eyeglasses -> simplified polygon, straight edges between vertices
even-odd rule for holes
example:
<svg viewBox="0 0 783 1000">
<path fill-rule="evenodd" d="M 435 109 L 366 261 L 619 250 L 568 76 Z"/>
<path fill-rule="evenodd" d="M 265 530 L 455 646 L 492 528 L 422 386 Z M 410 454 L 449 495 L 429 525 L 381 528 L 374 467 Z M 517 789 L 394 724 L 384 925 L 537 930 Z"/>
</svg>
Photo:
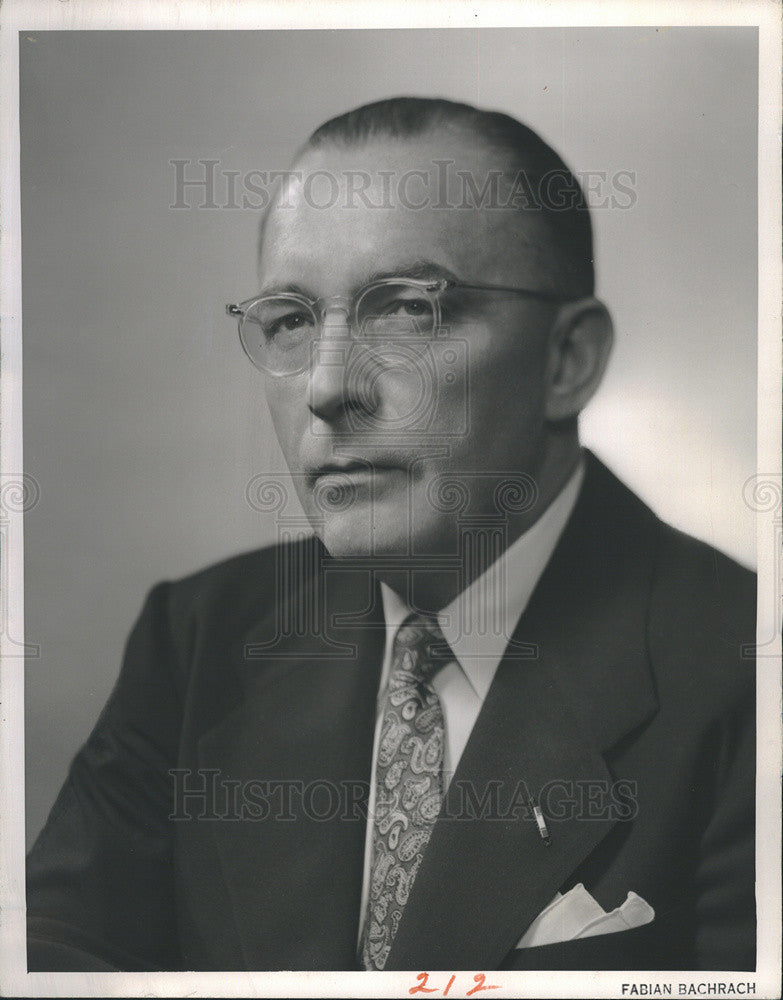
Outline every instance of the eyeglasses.
<svg viewBox="0 0 783 1000">
<path fill-rule="evenodd" d="M 441 326 L 441 297 L 446 290 L 459 289 L 517 294 L 549 301 L 565 301 L 566 297 L 558 294 L 519 287 L 488 284 L 474 284 L 448 279 L 383 278 L 361 287 L 352 300 L 338 295 L 314 300 L 296 293 L 283 292 L 264 295 L 226 306 L 227 314 L 237 318 L 241 343 L 252 363 L 264 373 L 275 376 L 300 374 L 310 368 L 314 344 L 329 326 L 326 320 L 328 310 L 336 309 L 344 313 L 344 323 L 354 331 L 353 336 L 368 344 L 414 339 L 425 340 L 436 335 Z"/>
</svg>

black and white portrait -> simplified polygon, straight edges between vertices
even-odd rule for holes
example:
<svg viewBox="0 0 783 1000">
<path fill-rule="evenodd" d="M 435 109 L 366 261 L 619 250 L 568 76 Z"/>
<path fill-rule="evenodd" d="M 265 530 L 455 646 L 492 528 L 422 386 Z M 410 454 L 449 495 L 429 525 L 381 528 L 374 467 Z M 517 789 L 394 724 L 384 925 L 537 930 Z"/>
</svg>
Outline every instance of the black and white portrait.
<svg viewBox="0 0 783 1000">
<path fill-rule="evenodd" d="M 777 818 L 756 803 L 770 760 L 756 752 L 778 667 L 776 636 L 759 625 L 774 597 L 757 589 L 756 567 L 770 571 L 781 492 L 769 463 L 774 398 L 759 417 L 759 231 L 760 23 L 587 26 L 472 25 L 468 18 L 427 27 L 374 21 L 370 4 L 348 24 L 223 23 L 218 30 L 21 26 L 18 32 L 20 337 L 5 373 L 24 443 L 4 467 L 3 512 L 25 615 L 4 622 L 5 667 L 24 672 L 24 853 L 19 881 L 28 983 L 59 983 L 58 973 L 365 973 L 402 994 L 536 996 L 544 975 L 612 973 L 611 995 L 634 995 L 634 983 L 717 982 L 761 996 L 772 940 L 757 839 L 774 846 Z M 559 995 L 591 996 L 587 979 L 563 979 Z M 258 990 L 285 995 L 283 980 L 259 978 Z M 323 978 L 349 997 L 358 980 Z"/>
</svg>

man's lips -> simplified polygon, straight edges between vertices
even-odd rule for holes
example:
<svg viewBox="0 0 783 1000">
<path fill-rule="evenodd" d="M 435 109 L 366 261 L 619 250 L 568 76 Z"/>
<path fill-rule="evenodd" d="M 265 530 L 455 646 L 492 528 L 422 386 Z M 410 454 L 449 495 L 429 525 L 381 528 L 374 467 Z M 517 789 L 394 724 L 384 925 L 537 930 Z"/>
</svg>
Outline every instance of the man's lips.
<svg viewBox="0 0 783 1000">
<path fill-rule="evenodd" d="M 350 480 L 363 479 L 372 479 L 385 473 L 404 471 L 404 467 L 398 463 L 388 460 L 377 459 L 362 461 L 350 459 L 342 461 L 331 461 L 307 470 L 307 478 L 311 488 L 319 480 L 325 477 L 333 476 L 337 479 L 346 478 Z"/>
</svg>

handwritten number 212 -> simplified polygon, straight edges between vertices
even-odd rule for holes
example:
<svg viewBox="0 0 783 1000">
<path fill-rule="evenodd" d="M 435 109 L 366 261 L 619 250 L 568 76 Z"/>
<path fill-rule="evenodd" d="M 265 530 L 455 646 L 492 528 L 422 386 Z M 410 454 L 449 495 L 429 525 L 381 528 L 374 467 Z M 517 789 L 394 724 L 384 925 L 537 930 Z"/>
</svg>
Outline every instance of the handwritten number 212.
<svg viewBox="0 0 783 1000">
<path fill-rule="evenodd" d="M 408 989 L 409 996 L 424 993 L 428 994 L 438 992 L 438 987 L 428 987 L 429 973 L 423 972 L 417 975 L 418 984 Z M 500 988 L 498 985 L 485 984 L 486 978 L 483 973 L 476 973 L 473 978 L 475 984 L 471 989 L 466 992 L 465 997 L 473 996 L 478 992 Z M 452 986 L 456 979 L 456 975 L 452 975 L 442 992 L 442 997 L 447 997 Z"/>
</svg>

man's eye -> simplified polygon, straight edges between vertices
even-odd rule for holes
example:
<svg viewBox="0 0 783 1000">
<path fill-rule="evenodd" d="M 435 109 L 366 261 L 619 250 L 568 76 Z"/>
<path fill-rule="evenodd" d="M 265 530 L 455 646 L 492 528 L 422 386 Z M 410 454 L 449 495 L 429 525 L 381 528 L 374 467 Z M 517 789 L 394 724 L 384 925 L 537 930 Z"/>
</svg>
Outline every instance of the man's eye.
<svg viewBox="0 0 783 1000">
<path fill-rule="evenodd" d="M 418 299 L 398 299 L 388 305 L 386 310 L 388 315 L 392 315 L 396 314 L 412 316 L 424 316 L 430 309 L 429 302 Z"/>
<path fill-rule="evenodd" d="M 293 312 L 278 317 L 273 320 L 267 321 L 264 325 L 264 332 L 267 338 L 271 339 L 278 336 L 290 334 L 299 331 L 308 326 L 312 325 L 312 318 L 305 314 L 300 312 Z"/>
</svg>

